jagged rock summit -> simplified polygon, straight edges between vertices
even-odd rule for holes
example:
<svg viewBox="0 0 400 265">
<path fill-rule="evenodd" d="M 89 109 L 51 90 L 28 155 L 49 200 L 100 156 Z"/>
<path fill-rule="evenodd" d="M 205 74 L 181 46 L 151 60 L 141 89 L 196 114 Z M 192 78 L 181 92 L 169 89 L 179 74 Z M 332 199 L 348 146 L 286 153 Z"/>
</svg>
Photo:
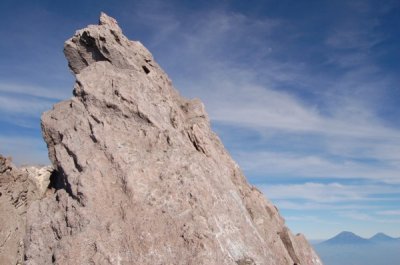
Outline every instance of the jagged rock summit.
<svg viewBox="0 0 400 265">
<path fill-rule="evenodd" d="M 71 69 L 77 77 L 72 98 L 57 104 L 42 116 L 43 135 L 49 149 L 49 156 L 56 171 L 51 184 L 56 192 L 30 204 L 27 215 L 27 233 L 25 239 L 25 263 L 29 265 L 44 264 L 88 264 L 217 265 L 312 265 L 323 264 L 302 235 L 294 236 L 286 227 L 276 208 L 255 188 L 249 185 L 236 163 L 232 160 L 219 139 L 210 129 L 209 120 L 200 100 L 188 100 L 181 97 L 173 87 L 171 81 L 154 60 L 151 54 L 140 42 L 127 40 L 114 19 L 102 13 L 99 25 L 91 25 L 79 31 L 65 43 L 65 53 Z"/>
</svg>

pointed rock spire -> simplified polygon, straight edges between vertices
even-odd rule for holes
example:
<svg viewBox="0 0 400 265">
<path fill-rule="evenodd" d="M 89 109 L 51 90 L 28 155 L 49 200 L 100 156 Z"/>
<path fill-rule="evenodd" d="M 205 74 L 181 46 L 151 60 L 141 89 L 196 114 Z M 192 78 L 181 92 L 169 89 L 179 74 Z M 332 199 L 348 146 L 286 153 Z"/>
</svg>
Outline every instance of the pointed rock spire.
<svg viewBox="0 0 400 265">
<path fill-rule="evenodd" d="M 138 42 L 129 40 L 123 35 L 114 19 L 102 14 L 100 18 L 100 25 L 88 27 L 78 31 L 65 45 L 65 54 L 76 77 L 73 99 L 57 104 L 42 116 L 42 126 L 44 138 L 48 145 L 50 158 L 58 173 L 52 181 L 55 193 L 32 204 L 28 212 L 25 254 L 26 264 L 160 264 L 259 265 L 263 264 L 278 265 L 296 264 L 321 265 L 321 261 L 302 235 L 294 236 L 286 227 L 276 208 L 254 187 L 248 184 L 244 175 L 225 149 L 219 138 L 212 131 L 203 104 L 198 100 L 188 100 L 180 96 L 167 76 L 154 60 L 149 51 Z"/>
<path fill-rule="evenodd" d="M 115 28 L 121 31 L 120 27 L 118 25 L 117 21 L 113 18 L 109 16 L 103 12 L 101 12 L 99 21 L 99 25 L 105 26 L 109 26 L 111 28 Z"/>
</svg>

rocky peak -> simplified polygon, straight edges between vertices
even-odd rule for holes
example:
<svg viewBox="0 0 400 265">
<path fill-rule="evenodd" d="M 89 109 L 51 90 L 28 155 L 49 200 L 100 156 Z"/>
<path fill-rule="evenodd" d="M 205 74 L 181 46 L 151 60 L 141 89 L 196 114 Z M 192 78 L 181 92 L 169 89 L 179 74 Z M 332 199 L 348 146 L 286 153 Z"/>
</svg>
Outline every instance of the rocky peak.
<svg viewBox="0 0 400 265">
<path fill-rule="evenodd" d="M 318 257 L 302 235 L 293 235 L 286 227 L 276 207 L 266 200 L 260 191 L 248 184 L 240 169 L 224 148 L 219 138 L 212 132 L 204 106 L 199 100 L 188 100 L 180 96 L 167 76 L 154 60 L 151 54 L 140 42 L 127 40 L 114 19 L 102 13 L 98 25 L 92 25 L 77 31 L 73 37 L 66 41 L 64 51 L 70 67 L 76 77 L 73 97 L 56 105 L 42 116 L 43 135 L 49 150 L 49 156 L 56 170 L 50 183 L 51 191 L 44 198 L 32 202 L 27 211 L 27 232 L 25 236 L 24 255 L 26 264 L 182 264 L 277 265 L 316 265 L 321 263 Z"/>
<path fill-rule="evenodd" d="M 122 31 L 118 25 L 117 21 L 113 18 L 109 16 L 103 12 L 101 12 L 99 21 L 99 25 L 105 26 L 105 25 L 111 28 L 113 28 L 120 32 Z"/>
<path fill-rule="evenodd" d="M 153 62 L 152 54 L 139 42 L 128 40 L 123 34 L 116 20 L 102 13 L 99 21 L 99 25 L 89 25 L 87 28 L 77 31 L 74 36 L 65 43 L 64 48 L 64 53 L 71 69 L 75 74 L 79 74 L 82 70 L 93 63 L 101 61 L 108 61 L 116 67 L 123 69 L 132 69 L 144 72 L 149 75 Z"/>
</svg>

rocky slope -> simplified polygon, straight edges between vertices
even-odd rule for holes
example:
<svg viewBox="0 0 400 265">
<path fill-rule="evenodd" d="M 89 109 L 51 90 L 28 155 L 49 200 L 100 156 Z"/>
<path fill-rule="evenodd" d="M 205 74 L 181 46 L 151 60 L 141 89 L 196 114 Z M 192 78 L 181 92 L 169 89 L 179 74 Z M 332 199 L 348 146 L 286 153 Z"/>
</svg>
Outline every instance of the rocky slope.
<svg viewBox="0 0 400 265">
<path fill-rule="evenodd" d="M 52 167 L 38 167 L 16 168 L 11 162 L 11 160 L 0 155 L 0 264 L 22 264 L 24 259 L 24 242 L 26 222 L 26 212 L 30 205 L 33 201 L 41 199 L 45 194 L 49 185 Z"/>
<path fill-rule="evenodd" d="M 292 235 L 275 207 L 254 187 L 249 185 L 236 163 L 232 160 L 219 139 L 211 130 L 208 118 L 201 101 L 183 99 L 173 87 L 171 81 L 154 60 L 151 54 L 140 42 L 127 40 L 114 19 L 102 14 L 98 25 L 91 25 L 79 31 L 65 43 L 64 51 L 76 79 L 73 98 L 57 104 L 42 116 L 43 135 L 49 149 L 49 156 L 56 171 L 53 175 L 51 185 L 54 191 L 40 200 L 33 201 L 27 209 L 25 244 L 25 263 L 30 265 L 43 264 L 135 264 L 250 265 L 254 264 L 277 265 L 316 265 L 321 263 L 318 257 L 302 235 Z"/>
</svg>

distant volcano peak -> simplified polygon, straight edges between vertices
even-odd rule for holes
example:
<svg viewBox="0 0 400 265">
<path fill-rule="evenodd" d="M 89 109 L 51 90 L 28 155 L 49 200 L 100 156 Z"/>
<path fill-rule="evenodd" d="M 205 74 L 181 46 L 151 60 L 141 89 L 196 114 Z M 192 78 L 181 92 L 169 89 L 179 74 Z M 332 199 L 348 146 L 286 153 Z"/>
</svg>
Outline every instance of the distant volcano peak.
<svg viewBox="0 0 400 265">
<path fill-rule="evenodd" d="M 389 236 L 384 233 L 380 232 L 379 232 L 369 239 L 370 241 L 379 242 L 395 241 L 398 239 Z"/>
<path fill-rule="evenodd" d="M 361 244 L 370 242 L 368 240 L 359 236 L 352 232 L 348 231 L 343 231 L 334 237 L 321 243 L 322 244 Z"/>
<path fill-rule="evenodd" d="M 359 236 L 352 232 L 348 231 L 344 231 L 329 239 L 319 244 L 330 245 L 355 244 L 377 243 L 394 242 L 400 242 L 400 239 L 395 238 L 389 236 L 384 233 L 380 232 L 368 239 Z"/>
</svg>

